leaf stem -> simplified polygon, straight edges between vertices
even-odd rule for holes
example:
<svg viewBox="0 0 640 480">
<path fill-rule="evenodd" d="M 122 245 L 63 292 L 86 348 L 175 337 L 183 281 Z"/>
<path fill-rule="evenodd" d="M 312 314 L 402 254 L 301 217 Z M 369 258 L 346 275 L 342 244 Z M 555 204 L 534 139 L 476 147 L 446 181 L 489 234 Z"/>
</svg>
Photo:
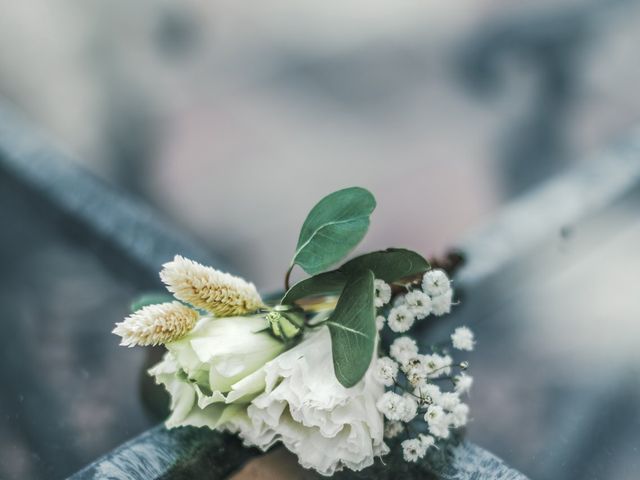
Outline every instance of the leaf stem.
<svg viewBox="0 0 640 480">
<path fill-rule="evenodd" d="M 294 265 L 295 264 L 291 264 L 291 265 L 287 271 L 285 277 L 285 282 L 284 280 L 285 288 L 285 292 L 289 290 L 290 288 L 290 278 Z"/>
</svg>

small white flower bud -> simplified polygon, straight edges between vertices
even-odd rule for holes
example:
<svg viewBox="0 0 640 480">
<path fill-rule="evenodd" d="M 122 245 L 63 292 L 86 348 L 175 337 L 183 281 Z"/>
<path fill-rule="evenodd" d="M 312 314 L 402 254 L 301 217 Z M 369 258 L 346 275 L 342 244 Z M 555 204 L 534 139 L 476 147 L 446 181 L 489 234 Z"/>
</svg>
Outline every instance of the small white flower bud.
<svg viewBox="0 0 640 480">
<path fill-rule="evenodd" d="M 406 305 L 396 307 L 392 308 L 387 321 L 389 326 L 391 330 L 397 333 L 403 333 L 409 330 L 413 325 L 415 321 L 415 317 L 414 316 Z"/>
<path fill-rule="evenodd" d="M 453 347 L 459 350 L 472 351 L 475 344 L 473 332 L 469 328 L 462 326 L 464 327 L 458 327 L 451 336 Z"/>
<path fill-rule="evenodd" d="M 389 302 L 391 298 L 391 287 L 384 281 L 379 279 L 375 279 L 374 284 L 374 303 L 376 308 L 380 308 Z"/>
<path fill-rule="evenodd" d="M 376 360 L 373 371 L 374 377 L 381 383 L 386 386 L 390 386 L 394 384 L 394 382 L 397 377 L 399 366 L 395 361 L 388 357 L 383 357 Z"/>
<path fill-rule="evenodd" d="M 439 269 L 434 269 L 426 272 L 423 278 L 422 285 L 424 292 L 433 297 L 441 295 L 450 290 L 450 280 L 444 271 Z"/>
</svg>

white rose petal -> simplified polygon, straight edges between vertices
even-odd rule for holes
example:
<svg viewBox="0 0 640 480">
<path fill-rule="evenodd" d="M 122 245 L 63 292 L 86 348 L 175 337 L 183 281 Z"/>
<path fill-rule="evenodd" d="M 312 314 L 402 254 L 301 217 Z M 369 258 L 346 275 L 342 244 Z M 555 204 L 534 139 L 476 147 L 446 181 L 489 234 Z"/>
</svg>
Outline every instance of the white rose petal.
<svg viewBox="0 0 640 480">
<path fill-rule="evenodd" d="M 246 403 L 263 391 L 265 386 L 264 375 L 258 371 L 264 364 L 284 351 L 285 345 L 267 333 L 255 333 L 267 326 L 265 319 L 258 316 L 249 317 L 201 318 L 193 330 L 179 340 L 165 344 L 168 351 L 161 362 L 148 371 L 155 378 L 157 383 L 162 383 L 171 395 L 171 415 L 166 422 L 167 427 L 190 426 L 206 426 L 213 429 L 237 429 L 236 422 L 245 417 Z"/>
</svg>

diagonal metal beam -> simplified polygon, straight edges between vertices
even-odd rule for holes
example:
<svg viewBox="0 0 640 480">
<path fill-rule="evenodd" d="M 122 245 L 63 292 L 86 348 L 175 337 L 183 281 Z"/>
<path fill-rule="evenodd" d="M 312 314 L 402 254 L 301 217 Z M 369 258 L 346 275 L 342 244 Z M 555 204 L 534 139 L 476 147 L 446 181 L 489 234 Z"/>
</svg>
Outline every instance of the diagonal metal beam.
<svg viewBox="0 0 640 480">
<path fill-rule="evenodd" d="M 458 243 L 458 248 L 465 253 L 466 263 L 456 276 L 456 283 L 464 287 L 470 287 L 484 280 L 514 259 L 520 258 L 554 234 L 561 234 L 563 230 L 602 211 L 614 202 L 640 186 L 640 127 L 633 130 L 621 140 L 602 152 L 583 162 L 578 166 L 555 177 L 510 203 L 499 212 L 495 218 L 473 231 Z"/>
<path fill-rule="evenodd" d="M 108 242 L 124 255 L 155 276 L 163 263 L 180 253 L 204 263 L 227 269 L 223 261 L 209 253 L 204 247 L 182 233 L 148 206 L 135 200 L 125 193 L 117 190 L 76 165 L 72 158 L 52 146 L 53 142 L 35 128 L 6 102 L 0 99 L 0 173 L 13 177 L 16 181 L 46 198 L 53 209 L 62 212 L 80 223 L 103 241 Z"/>
</svg>

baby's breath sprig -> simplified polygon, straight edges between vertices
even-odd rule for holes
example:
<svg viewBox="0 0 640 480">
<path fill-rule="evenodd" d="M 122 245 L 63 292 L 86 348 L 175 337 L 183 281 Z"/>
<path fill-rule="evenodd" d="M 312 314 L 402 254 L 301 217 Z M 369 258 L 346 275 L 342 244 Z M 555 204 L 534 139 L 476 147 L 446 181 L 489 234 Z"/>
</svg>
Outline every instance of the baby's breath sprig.
<svg viewBox="0 0 640 480">
<path fill-rule="evenodd" d="M 416 340 L 406 335 L 397 337 L 389 346 L 389 355 L 378 358 L 374 364 L 374 375 L 380 383 L 389 388 L 378 400 L 377 407 L 386 419 L 385 434 L 386 438 L 395 438 L 403 432 L 408 436 L 401 444 L 404 459 L 408 462 L 415 462 L 424 457 L 427 451 L 439 442 L 449 438 L 451 430 L 465 426 L 468 420 L 469 408 L 459 397 L 468 392 L 474 379 L 465 372 L 468 368 L 467 361 L 455 364 L 446 346 L 455 350 L 472 351 L 475 344 L 473 333 L 466 327 L 458 327 L 446 344 L 434 345 L 429 354 L 420 354 Z M 450 279 L 442 269 L 434 269 L 425 273 L 419 282 L 412 282 L 403 293 L 395 298 L 387 317 L 379 316 L 377 322 L 379 331 L 386 325 L 395 333 L 406 333 L 417 321 L 422 321 L 431 315 L 439 316 L 449 312 L 452 305 L 453 292 Z M 377 284 L 376 293 L 376 306 L 381 307 L 391 300 L 378 293 L 385 291 L 384 286 Z M 434 382 L 451 381 L 452 391 L 446 391 Z M 423 423 L 415 429 L 410 426 L 417 422 Z"/>
</svg>

